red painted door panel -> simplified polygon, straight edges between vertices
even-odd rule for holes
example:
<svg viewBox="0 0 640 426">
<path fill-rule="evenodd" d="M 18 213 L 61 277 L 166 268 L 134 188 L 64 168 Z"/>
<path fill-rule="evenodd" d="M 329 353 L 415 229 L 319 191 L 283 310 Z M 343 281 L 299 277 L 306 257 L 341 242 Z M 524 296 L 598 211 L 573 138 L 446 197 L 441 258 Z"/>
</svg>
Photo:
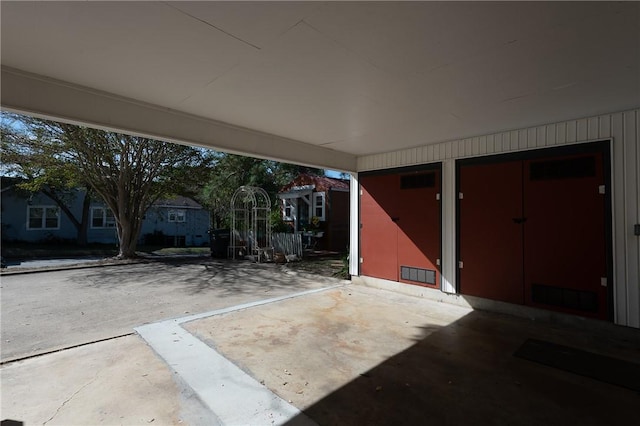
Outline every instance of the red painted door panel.
<svg viewBox="0 0 640 426">
<path fill-rule="evenodd" d="M 523 254 L 522 225 L 518 223 L 522 215 L 522 162 L 507 162 L 503 163 L 461 166 L 460 171 L 460 181 L 459 188 L 464 197 L 460 200 L 459 253 L 463 266 L 460 272 L 460 292 L 464 294 L 519 304 L 524 303 L 523 286 Z"/>
<path fill-rule="evenodd" d="M 440 257 L 440 202 L 435 198 L 440 189 L 440 179 L 438 170 L 400 174 L 361 176 L 360 181 L 362 190 L 360 211 L 361 223 L 361 273 L 367 276 L 420 285 L 438 287 L 440 283 L 440 272 L 436 262 Z M 404 265 L 407 279 L 403 279 L 400 268 Z"/>
<path fill-rule="evenodd" d="M 605 196 L 599 193 L 599 186 L 604 184 L 602 155 L 598 153 L 545 160 L 526 160 L 524 171 L 525 241 L 524 276 L 526 303 L 534 306 L 548 307 L 578 314 L 606 319 L 607 288 L 601 285 L 601 278 L 606 277 Z"/>
<path fill-rule="evenodd" d="M 398 280 L 397 245 L 398 234 L 396 224 L 391 220 L 395 213 L 391 211 L 395 204 L 394 196 L 398 190 L 400 178 L 396 175 L 379 175 L 375 176 L 361 176 L 360 181 L 362 192 L 360 210 L 361 225 L 360 240 L 361 245 L 360 251 L 363 261 L 361 265 L 361 274 L 368 276 L 396 281 Z"/>
<path fill-rule="evenodd" d="M 414 281 L 407 279 L 403 279 L 401 273 L 399 281 L 414 284 L 424 285 L 434 287 L 439 287 L 440 281 L 440 273 L 437 261 L 440 257 L 440 203 L 436 196 L 440 190 L 439 173 L 431 171 L 434 179 L 433 186 L 428 186 L 417 188 L 399 189 L 395 202 L 397 214 L 396 219 L 398 230 L 398 257 L 399 267 L 419 268 L 435 272 L 434 280 L 428 283 Z"/>
</svg>

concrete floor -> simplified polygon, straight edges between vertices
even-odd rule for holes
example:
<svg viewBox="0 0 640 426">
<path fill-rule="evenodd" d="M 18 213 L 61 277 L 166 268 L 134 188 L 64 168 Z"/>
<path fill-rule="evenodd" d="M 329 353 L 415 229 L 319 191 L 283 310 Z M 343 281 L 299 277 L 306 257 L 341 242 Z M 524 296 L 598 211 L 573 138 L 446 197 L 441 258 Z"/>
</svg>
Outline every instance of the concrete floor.
<svg viewBox="0 0 640 426">
<path fill-rule="evenodd" d="M 385 425 L 408 424 L 493 424 L 500 425 L 637 424 L 640 396 L 637 392 L 514 357 L 513 353 L 529 338 L 545 340 L 635 362 L 640 361 L 640 330 L 600 324 L 594 330 L 485 312 L 359 285 L 342 285 L 334 279 L 332 288 L 324 290 L 319 285 L 292 285 L 305 291 L 292 299 L 283 292 L 267 303 L 256 303 L 254 298 L 244 293 L 246 304 L 135 327 L 142 336 L 128 336 L 2 365 L 2 419 L 9 418 L 32 424 L 256 424 Z M 243 289 L 241 280 L 229 282 L 229 287 Z M 164 347 L 153 345 L 153 332 Z M 286 279 L 295 284 L 299 278 L 291 275 Z M 258 397 L 260 401 L 262 413 L 255 411 Z"/>
<path fill-rule="evenodd" d="M 640 358 L 640 332 L 612 326 L 613 333 L 595 334 L 566 327 L 469 309 L 360 286 L 350 286 L 187 323 L 185 327 L 285 400 L 289 401 L 320 425 L 473 424 L 525 425 L 610 424 L 630 425 L 637 421 L 640 396 L 635 392 L 514 357 L 514 353 L 527 338 L 536 338 L 637 362 Z"/>
</svg>

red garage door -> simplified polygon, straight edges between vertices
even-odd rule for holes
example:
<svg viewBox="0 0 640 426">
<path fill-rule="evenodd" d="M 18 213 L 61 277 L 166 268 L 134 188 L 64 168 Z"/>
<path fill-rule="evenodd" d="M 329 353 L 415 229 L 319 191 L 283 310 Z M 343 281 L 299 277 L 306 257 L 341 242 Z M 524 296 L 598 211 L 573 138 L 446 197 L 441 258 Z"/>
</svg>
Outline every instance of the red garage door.
<svg viewBox="0 0 640 426">
<path fill-rule="evenodd" d="M 604 160 L 601 152 L 586 152 L 546 158 L 539 152 L 532 154 L 535 158 L 514 161 L 459 165 L 459 258 L 460 262 L 459 283 L 461 293 L 514 303 L 524 304 L 604 319 L 607 319 L 607 254 Z"/>
<path fill-rule="evenodd" d="M 543 307 L 549 305 L 561 310 L 578 312 L 606 319 L 607 282 L 606 257 L 604 180 L 602 154 L 596 153 L 590 155 L 574 156 L 549 160 L 533 160 L 524 162 L 525 226 L 524 278 L 526 304 Z"/>
<path fill-rule="evenodd" d="M 467 166 L 460 169 L 460 189 L 463 198 L 460 202 L 460 258 L 463 263 L 460 272 L 461 291 L 466 294 L 519 304 L 524 303 L 522 280 L 522 261 L 523 241 L 520 220 L 522 216 L 522 162 L 504 163 Z"/>
<path fill-rule="evenodd" d="M 364 175 L 360 177 L 362 193 L 361 198 L 361 254 L 362 260 L 361 271 L 363 275 L 413 284 L 436 287 L 440 284 L 440 269 L 439 265 L 441 240 L 440 231 L 440 204 L 438 195 L 440 191 L 440 167 L 425 170 L 397 171 L 391 174 L 375 175 Z"/>
</svg>

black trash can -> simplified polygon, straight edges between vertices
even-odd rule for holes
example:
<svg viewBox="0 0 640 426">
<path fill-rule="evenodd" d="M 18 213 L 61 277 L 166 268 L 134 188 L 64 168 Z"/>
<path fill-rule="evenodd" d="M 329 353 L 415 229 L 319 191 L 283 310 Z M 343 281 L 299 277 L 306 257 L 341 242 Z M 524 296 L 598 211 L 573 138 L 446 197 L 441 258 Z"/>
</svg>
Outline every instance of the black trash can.
<svg viewBox="0 0 640 426">
<path fill-rule="evenodd" d="M 210 229 L 209 232 L 210 239 L 211 257 L 218 258 L 223 258 L 227 257 L 227 249 L 229 245 L 230 241 L 230 229 Z"/>
</svg>

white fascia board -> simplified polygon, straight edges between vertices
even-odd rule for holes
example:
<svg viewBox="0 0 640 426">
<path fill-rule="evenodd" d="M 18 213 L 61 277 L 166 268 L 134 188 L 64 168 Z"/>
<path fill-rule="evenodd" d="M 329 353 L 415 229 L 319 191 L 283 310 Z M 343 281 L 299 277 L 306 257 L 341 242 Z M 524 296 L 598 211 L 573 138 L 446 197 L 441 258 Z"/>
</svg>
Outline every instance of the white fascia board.
<svg viewBox="0 0 640 426">
<path fill-rule="evenodd" d="M 12 68 L 3 66 L 1 72 L 1 105 L 3 109 L 43 118 L 178 143 L 215 149 L 220 151 L 333 170 L 352 171 L 356 170 L 356 156 L 282 137 L 248 129 L 150 104 Z"/>
<path fill-rule="evenodd" d="M 301 198 L 305 196 L 311 195 L 313 192 L 313 190 L 295 190 L 297 191 L 292 191 L 284 193 L 277 194 L 277 197 L 281 199 L 288 199 Z"/>
</svg>

